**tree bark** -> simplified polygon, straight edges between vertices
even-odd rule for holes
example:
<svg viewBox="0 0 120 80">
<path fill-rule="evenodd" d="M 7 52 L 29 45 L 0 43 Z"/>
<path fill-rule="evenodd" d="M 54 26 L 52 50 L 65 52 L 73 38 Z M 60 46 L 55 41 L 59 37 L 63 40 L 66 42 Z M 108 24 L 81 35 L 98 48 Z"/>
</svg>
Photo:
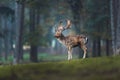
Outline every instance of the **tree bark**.
<svg viewBox="0 0 120 80">
<path fill-rule="evenodd" d="M 120 1 L 118 0 L 111 0 L 110 3 L 111 19 L 111 24 L 112 38 L 112 44 L 113 54 L 116 55 L 120 53 L 119 49 L 120 51 L 120 15 L 119 17 L 120 13 Z M 118 51 L 119 51 L 119 52 L 118 53 Z"/>
<path fill-rule="evenodd" d="M 117 13 L 115 8 L 116 8 L 115 4 L 115 0 L 111 0 L 110 3 L 110 8 L 111 14 L 110 12 L 111 16 L 111 32 L 112 40 L 112 44 L 113 54 L 117 52 L 115 52 L 116 50 L 116 28 L 115 30 L 116 19 L 114 18 L 118 18 L 114 16 L 118 14 L 114 14 Z"/>
<path fill-rule="evenodd" d="M 3 41 L 1 37 L 0 40 L 0 45 L 1 43 L 0 48 L 0 61 L 2 57 L 2 49 L 3 51 L 2 47 L 3 49 L 2 44 L 3 42 L 1 41 Z M 0 13 L 0 26 L 3 26 L 1 25 L 2 23 L 2 15 Z M 2 31 L 0 34 L 2 38 Z M 0 27 L 1 30 L 3 28 L 1 27 Z"/>
<path fill-rule="evenodd" d="M 20 31 L 19 40 L 19 52 L 18 50 L 19 54 L 19 59 L 22 60 L 23 60 L 23 39 L 24 25 L 24 10 L 25 4 L 23 0 L 20 5 L 20 11 L 21 9 L 20 14 L 20 26 L 19 33 Z"/>
<path fill-rule="evenodd" d="M 93 44 L 92 53 L 92 57 L 96 57 L 98 55 L 96 54 L 97 52 L 96 46 L 97 48 L 96 43 L 96 39 L 93 39 Z"/>
<path fill-rule="evenodd" d="M 118 6 L 119 4 L 118 8 L 118 12 L 117 19 L 118 17 L 117 21 L 117 25 L 116 28 L 117 26 L 116 31 L 116 55 L 120 54 L 120 1 L 118 1 Z"/>
<path fill-rule="evenodd" d="M 30 32 L 32 35 L 30 36 L 34 35 L 35 29 L 35 10 L 32 6 L 30 9 Z M 37 45 L 36 46 L 33 42 L 31 43 L 30 44 L 31 47 L 30 52 L 30 60 L 33 62 L 37 62 L 38 61 L 37 54 L 38 54 L 37 51 L 38 53 L 37 48 L 38 48 Z"/>
<path fill-rule="evenodd" d="M 9 36 L 10 38 L 9 33 L 7 22 L 8 21 L 6 16 L 4 16 L 4 39 L 5 51 L 5 59 L 7 62 L 8 58 L 8 53 L 10 52 L 9 49 Z"/>
<path fill-rule="evenodd" d="M 97 38 L 97 55 L 98 57 L 101 56 L 101 40 L 99 36 Z"/>
<path fill-rule="evenodd" d="M 33 62 L 38 62 L 38 58 L 37 55 L 38 57 L 37 52 L 38 52 L 37 49 L 39 47 L 32 45 L 31 44 L 30 55 L 30 60 Z"/>
<path fill-rule="evenodd" d="M 106 39 L 106 55 L 109 56 L 110 54 L 110 40 Z"/>
<path fill-rule="evenodd" d="M 18 63 L 23 60 L 23 37 L 24 23 L 24 1 L 20 2 L 19 1 L 17 2 L 16 3 L 15 15 L 16 25 L 15 23 L 16 29 L 16 44 L 15 49 L 16 47 L 15 52 L 15 57 L 14 55 L 15 59 L 15 63 Z"/>
<path fill-rule="evenodd" d="M 15 29 L 16 27 L 15 34 L 16 34 L 15 37 L 15 51 L 14 55 L 13 64 L 17 64 L 18 62 L 18 38 L 19 32 L 18 34 L 19 26 L 18 28 L 19 24 L 19 6 L 17 2 L 15 4 Z"/>
</svg>

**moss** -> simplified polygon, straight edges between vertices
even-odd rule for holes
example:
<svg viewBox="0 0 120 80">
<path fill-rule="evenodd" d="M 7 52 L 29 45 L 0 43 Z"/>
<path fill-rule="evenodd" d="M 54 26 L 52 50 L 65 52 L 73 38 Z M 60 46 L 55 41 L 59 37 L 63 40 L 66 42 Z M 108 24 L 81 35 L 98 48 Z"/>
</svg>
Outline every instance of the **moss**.
<svg viewBox="0 0 120 80">
<path fill-rule="evenodd" d="M 120 76 L 120 56 L 116 57 L 109 57 L 95 58 L 91 58 L 76 60 L 67 61 L 57 62 L 45 62 L 39 63 L 23 64 L 7 66 L 1 66 L 0 69 L 0 80 L 81 80 L 79 79 L 84 80 L 119 80 Z"/>
</svg>

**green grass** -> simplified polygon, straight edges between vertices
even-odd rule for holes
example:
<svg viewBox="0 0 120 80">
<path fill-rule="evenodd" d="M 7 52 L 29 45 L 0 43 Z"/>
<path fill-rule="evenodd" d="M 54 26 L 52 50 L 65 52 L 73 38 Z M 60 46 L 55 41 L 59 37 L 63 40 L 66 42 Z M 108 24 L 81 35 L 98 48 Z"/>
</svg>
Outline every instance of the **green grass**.
<svg viewBox="0 0 120 80">
<path fill-rule="evenodd" d="M 14 65 L 4 66 L 0 66 L 0 80 L 119 80 L 120 78 L 120 56 L 116 57 L 110 57 L 94 58 L 90 58 L 77 60 L 75 59 L 70 61 L 52 62 L 46 62 L 36 63 L 24 64 Z"/>
<path fill-rule="evenodd" d="M 67 54 L 53 54 L 43 53 L 39 53 L 38 56 L 38 60 L 41 61 L 60 61 L 67 60 Z M 0 62 L 7 63 L 8 64 L 13 62 L 13 55 L 9 55 L 8 58 L 7 62 L 4 58 L 5 57 L 1 57 L 0 59 Z M 25 53 L 23 56 L 23 62 L 30 62 L 30 59 L 29 61 L 30 57 L 29 53 Z M 73 54 L 73 58 L 76 59 L 77 57 L 77 55 L 75 54 Z"/>
</svg>

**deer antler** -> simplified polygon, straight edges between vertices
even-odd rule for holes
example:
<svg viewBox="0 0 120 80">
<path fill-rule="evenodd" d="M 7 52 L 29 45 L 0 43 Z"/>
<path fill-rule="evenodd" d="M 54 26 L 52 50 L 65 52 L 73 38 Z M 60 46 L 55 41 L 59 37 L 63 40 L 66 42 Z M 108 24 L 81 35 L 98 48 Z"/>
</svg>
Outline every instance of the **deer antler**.
<svg viewBox="0 0 120 80">
<path fill-rule="evenodd" d="M 69 29 L 71 26 L 71 21 L 67 19 L 67 24 L 65 28 L 65 29 Z"/>
<path fill-rule="evenodd" d="M 70 28 L 71 26 L 71 21 L 67 19 L 66 22 L 67 23 L 66 26 L 63 26 L 62 22 L 63 24 L 63 21 L 61 19 L 59 22 L 58 27 L 55 28 L 55 31 L 58 30 L 58 29 L 63 31 Z"/>
</svg>

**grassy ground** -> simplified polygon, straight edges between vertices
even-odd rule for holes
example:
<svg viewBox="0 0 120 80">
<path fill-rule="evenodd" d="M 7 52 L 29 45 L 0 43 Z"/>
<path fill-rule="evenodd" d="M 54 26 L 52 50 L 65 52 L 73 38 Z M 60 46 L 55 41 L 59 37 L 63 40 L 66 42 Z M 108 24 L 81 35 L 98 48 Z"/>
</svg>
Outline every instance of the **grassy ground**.
<svg viewBox="0 0 120 80">
<path fill-rule="evenodd" d="M 91 58 L 76 60 L 67 61 L 57 62 L 46 62 L 36 63 L 24 64 L 14 65 L 4 66 L 0 66 L 0 80 L 119 80 L 120 78 L 120 56 L 116 57 L 109 57 L 95 58 Z"/>
<path fill-rule="evenodd" d="M 67 54 L 53 54 L 43 53 L 39 53 L 38 56 L 38 60 L 41 61 L 45 61 L 43 62 L 48 61 L 62 61 L 60 60 L 64 61 L 62 60 L 67 60 Z M 8 59 L 9 60 L 5 61 L 4 57 L 2 57 L 0 58 L 0 62 L 5 63 L 7 63 L 8 64 L 13 62 L 13 55 L 10 55 L 9 54 Z M 23 62 L 29 62 L 30 57 L 29 53 L 25 53 L 23 56 Z M 73 54 L 73 58 L 76 59 L 78 58 L 76 54 Z"/>
</svg>

